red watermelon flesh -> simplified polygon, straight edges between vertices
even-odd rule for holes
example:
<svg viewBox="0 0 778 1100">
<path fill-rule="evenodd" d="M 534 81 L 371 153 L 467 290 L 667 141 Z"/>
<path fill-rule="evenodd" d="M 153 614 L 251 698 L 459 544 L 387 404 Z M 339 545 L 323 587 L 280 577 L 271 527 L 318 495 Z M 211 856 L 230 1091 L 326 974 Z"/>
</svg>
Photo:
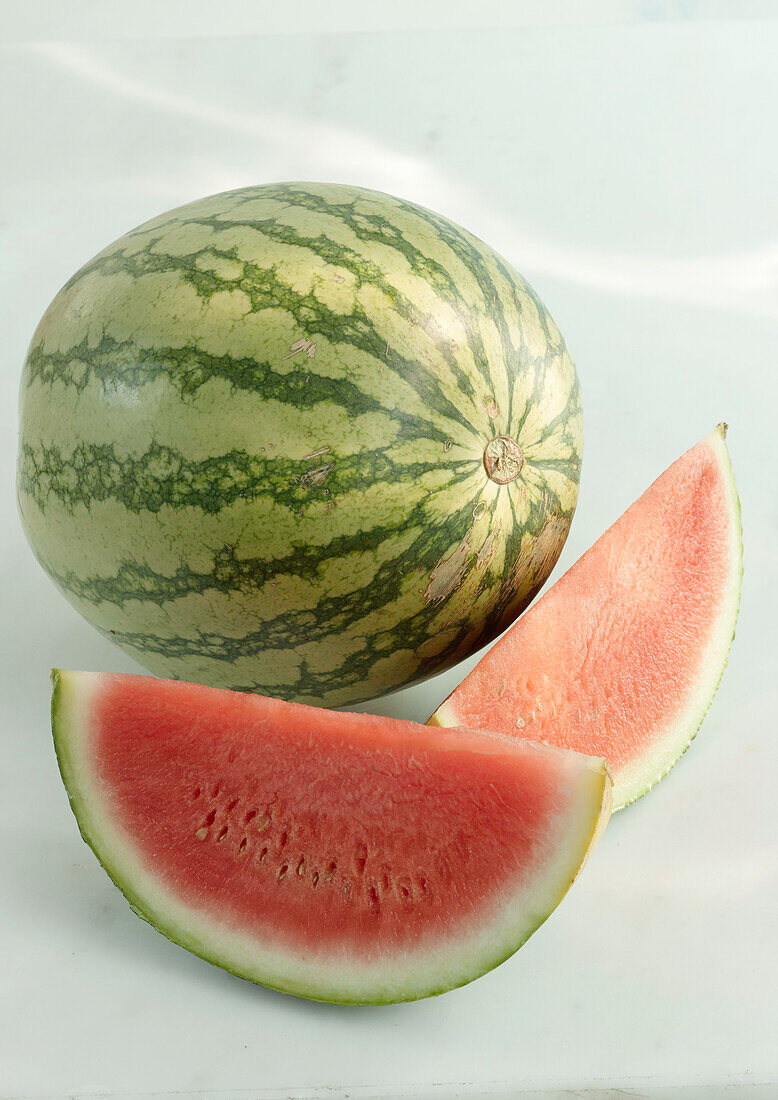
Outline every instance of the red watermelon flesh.
<svg viewBox="0 0 778 1100">
<path fill-rule="evenodd" d="M 82 834 L 137 912 L 175 942 L 234 973 L 287 992 L 329 1001 L 373 1003 L 407 1000 L 442 992 L 478 977 L 513 953 L 554 909 L 573 880 L 609 814 L 610 779 L 603 761 L 498 735 L 457 729 L 442 731 L 400 720 L 325 710 L 267 698 L 140 676 L 56 671 L 52 708 L 54 736 L 60 767 Z"/>
<path fill-rule="evenodd" d="M 706 712 L 724 670 L 738 612 L 742 564 L 740 513 L 733 472 L 725 443 L 726 425 L 722 425 L 674 463 L 490 650 L 430 719 L 431 724 L 487 728 L 606 758 L 613 776 L 615 810 L 642 796 L 668 772 L 692 740 Z"/>
</svg>

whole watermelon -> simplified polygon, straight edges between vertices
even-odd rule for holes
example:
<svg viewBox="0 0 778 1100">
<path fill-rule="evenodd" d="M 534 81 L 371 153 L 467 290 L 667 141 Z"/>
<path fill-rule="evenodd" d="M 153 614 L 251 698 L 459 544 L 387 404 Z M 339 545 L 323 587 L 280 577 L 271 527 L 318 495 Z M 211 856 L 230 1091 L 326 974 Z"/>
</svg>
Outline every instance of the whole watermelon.
<svg viewBox="0 0 778 1100">
<path fill-rule="evenodd" d="M 575 368 L 555 324 L 529 285 L 492 249 L 441 215 L 382 193 L 339 185 L 288 183 L 246 188 L 206 198 L 155 218 L 113 243 L 75 274 L 48 307 L 30 346 L 22 383 L 18 494 L 26 534 L 40 562 L 71 603 L 95 626 L 155 674 L 327 705 L 349 704 L 410 684 L 460 661 L 499 634 L 529 602 L 547 578 L 565 541 L 576 502 L 582 442 L 581 402 Z"/>
</svg>

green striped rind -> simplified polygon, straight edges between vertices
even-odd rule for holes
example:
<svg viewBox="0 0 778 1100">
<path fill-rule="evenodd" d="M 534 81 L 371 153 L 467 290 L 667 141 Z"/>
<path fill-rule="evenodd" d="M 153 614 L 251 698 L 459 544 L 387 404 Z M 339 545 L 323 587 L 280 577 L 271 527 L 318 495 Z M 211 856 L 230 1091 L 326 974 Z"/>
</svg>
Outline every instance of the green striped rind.
<svg viewBox="0 0 778 1100">
<path fill-rule="evenodd" d="M 66 596 L 96 626 L 156 673 L 334 705 L 380 694 L 450 666 L 497 635 L 533 597 L 557 560 L 575 508 L 582 439 L 580 395 L 572 360 L 555 325 L 531 289 L 493 250 L 441 216 L 379 193 L 332 185 L 280 184 L 218 195 L 161 216 L 115 242 L 74 276 L 51 304 L 32 341 L 23 378 L 18 488 L 23 523 L 36 555 Z M 527 459 L 518 481 L 500 487 L 485 476 L 483 448 L 496 434 L 513 436 Z"/>
<path fill-rule="evenodd" d="M 344 949 L 321 952 L 313 941 L 303 954 L 230 927 L 187 902 L 154 872 L 122 825 L 120 807 L 112 804 L 110 788 L 99 780 L 99 762 L 92 749 L 92 716 L 103 683 L 113 677 L 109 674 L 53 670 L 52 729 L 59 768 L 82 836 L 135 913 L 176 944 L 235 975 L 283 992 L 335 1004 L 389 1004 L 442 994 L 478 978 L 513 955 L 553 912 L 579 873 L 609 820 L 611 804 L 611 781 L 604 761 L 526 742 L 515 742 L 515 751 L 550 753 L 557 757 L 558 809 L 548 824 L 543 861 L 521 887 L 507 888 L 503 884 L 495 899 L 484 898 L 479 918 L 457 936 L 446 935 L 412 951 L 392 951 L 390 943 L 382 954 L 369 961 Z"/>
</svg>

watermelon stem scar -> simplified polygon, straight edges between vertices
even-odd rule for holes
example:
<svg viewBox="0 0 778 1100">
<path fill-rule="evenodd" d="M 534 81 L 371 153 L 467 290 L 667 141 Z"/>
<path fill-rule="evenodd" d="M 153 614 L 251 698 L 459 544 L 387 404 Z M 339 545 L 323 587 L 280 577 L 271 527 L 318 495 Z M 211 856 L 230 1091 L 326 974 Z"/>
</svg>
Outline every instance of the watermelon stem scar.
<svg viewBox="0 0 778 1100">
<path fill-rule="evenodd" d="M 177 944 L 243 978 L 312 999 L 344 1003 L 390 1003 L 438 994 L 471 981 L 511 956 L 553 911 L 579 872 L 610 814 L 611 780 L 603 760 L 492 734 L 461 729 L 440 730 L 394 719 L 319 709 L 252 695 L 145 677 L 54 670 L 52 725 L 59 767 L 83 837 L 136 913 Z"/>
<path fill-rule="evenodd" d="M 519 445 L 513 438 L 506 436 L 498 436 L 490 441 L 486 446 L 483 457 L 484 467 L 489 478 L 497 484 L 507 484 L 515 480 L 519 475 L 524 465 L 524 455 Z"/>
</svg>

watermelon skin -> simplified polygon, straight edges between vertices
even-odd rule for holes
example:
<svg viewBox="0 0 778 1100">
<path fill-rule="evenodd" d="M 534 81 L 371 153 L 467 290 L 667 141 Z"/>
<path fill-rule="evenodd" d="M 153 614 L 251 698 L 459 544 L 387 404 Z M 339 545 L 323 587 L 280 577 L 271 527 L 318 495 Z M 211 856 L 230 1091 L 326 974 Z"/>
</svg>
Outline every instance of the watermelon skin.
<svg viewBox="0 0 778 1100">
<path fill-rule="evenodd" d="M 582 445 L 581 400 L 575 369 L 560 332 L 530 286 L 490 248 L 440 215 L 378 192 L 325 184 L 273 184 L 210 197 L 160 216 L 116 241 L 78 271 L 52 302 L 33 337 L 22 379 L 18 495 L 24 531 L 40 563 L 74 607 L 109 638 L 155 674 L 333 706 L 352 703 L 399 688 L 455 664 L 501 632 L 542 586 L 561 551 L 576 504 Z M 520 471 L 500 461 L 503 437 L 520 445 Z"/>
<path fill-rule="evenodd" d="M 478 731 L 439 731 L 398 720 L 339 712 L 149 677 L 55 671 L 51 721 L 61 773 L 83 837 L 136 913 L 181 946 L 239 976 L 300 997 L 343 1003 L 391 1003 L 439 994 L 479 977 L 514 953 L 554 909 L 581 868 L 609 817 L 611 783 L 604 761 Z"/>
<path fill-rule="evenodd" d="M 670 771 L 696 735 L 724 673 L 738 615 L 742 574 L 742 532 L 739 500 L 726 442 L 726 424 L 720 424 L 711 434 L 676 461 L 541 598 L 485 656 L 428 721 L 432 724 L 482 726 L 606 757 L 614 780 L 615 811 L 643 796 Z"/>
</svg>

